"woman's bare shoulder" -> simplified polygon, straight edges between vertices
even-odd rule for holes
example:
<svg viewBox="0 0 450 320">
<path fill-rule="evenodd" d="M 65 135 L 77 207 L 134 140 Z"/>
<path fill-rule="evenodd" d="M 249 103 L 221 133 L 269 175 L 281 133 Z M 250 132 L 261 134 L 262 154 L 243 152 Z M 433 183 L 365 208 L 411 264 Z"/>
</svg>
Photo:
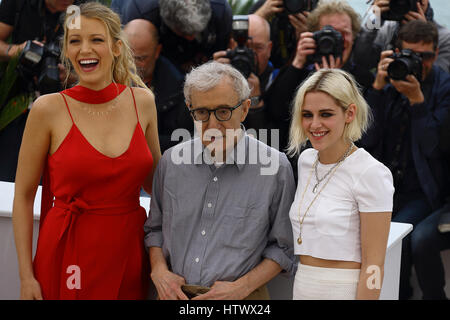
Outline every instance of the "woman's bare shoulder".
<svg viewBox="0 0 450 320">
<path fill-rule="evenodd" d="M 35 100 L 32 105 L 32 109 L 35 113 L 44 114 L 51 114 L 58 110 L 63 103 L 63 99 L 59 93 L 52 93 L 50 94 L 42 95 Z"/>
<path fill-rule="evenodd" d="M 153 92 L 149 89 L 138 87 L 133 87 L 133 92 L 135 96 L 136 100 L 136 104 L 139 112 L 140 117 L 149 120 L 156 117 L 156 111 L 155 98 Z"/>
<path fill-rule="evenodd" d="M 138 87 L 133 87 L 132 89 L 135 95 L 137 102 L 146 103 L 154 103 L 155 97 L 154 98 L 154 94 L 150 89 L 146 88 Z"/>
<path fill-rule="evenodd" d="M 49 94 L 43 95 L 36 99 L 32 104 L 29 116 L 33 120 L 42 122 L 42 124 L 46 124 L 50 125 L 53 123 L 57 123 L 65 109 L 64 101 L 59 93 L 53 93 Z"/>
</svg>

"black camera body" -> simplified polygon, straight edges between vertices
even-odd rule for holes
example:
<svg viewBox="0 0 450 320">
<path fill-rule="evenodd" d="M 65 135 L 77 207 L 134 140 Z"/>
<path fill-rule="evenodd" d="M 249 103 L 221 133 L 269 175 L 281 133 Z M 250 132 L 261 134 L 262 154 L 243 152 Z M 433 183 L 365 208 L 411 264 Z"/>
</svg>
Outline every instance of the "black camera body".
<svg viewBox="0 0 450 320">
<path fill-rule="evenodd" d="M 408 13 L 410 11 L 417 11 L 417 3 L 416 5 L 417 0 L 390 0 L 389 6 L 389 10 L 381 14 L 381 18 L 384 20 L 400 21 L 403 19 L 404 15 Z"/>
<path fill-rule="evenodd" d="M 255 55 L 254 51 L 246 46 L 248 38 L 248 27 L 249 23 L 248 20 L 248 16 L 240 15 L 233 16 L 232 31 L 234 40 L 237 42 L 237 47 L 232 50 L 227 51 L 226 58 L 229 58 L 231 62 L 231 65 L 241 72 L 244 76 L 247 79 L 252 72 L 256 74 Z"/>
<path fill-rule="evenodd" d="M 422 59 L 413 51 L 409 49 L 402 49 L 400 53 L 395 53 L 390 58 L 395 59 L 389 65 L 387 71 L 389 78 L 396 80 L 405 80 L 408 75 L 410 74 L 414 75 L 419 82 L 422 80 Z"/>
<path fill-rule="evenodd" d="M 344 42 L 343 38 L 340 32 L 336 31 L 332 26 L 326 25 L 320 30 L 313 33 L 313 37 L 316 43 L 316 48 L 314 54 L 308 57 L 308 63 L 322 63 L 322 58 L 324 55 L 327 59 L 329 55 L 333 55 L 335 58 L 342 57 Z"/>
<path fill-rule="evenodd" d="M 283 2 L 283 6 L 287 14 L 296 14 L 300 12 L 306 11 L 310 11 L 314 10 L 317 6 L 319 0 L 284 0 Z"/>
<path fill-rule="evenodd" d="M 51 42 L 41 46 L 29 40 L 19 57 L 18 72 L 26 79 L 37 77 L 36 89 L 42 94 L 57 92 L 61 90 L 61 84 L 60 82 L 58 65 L 61 52 L 59 45 L 55 42 Z"/>
</svg>

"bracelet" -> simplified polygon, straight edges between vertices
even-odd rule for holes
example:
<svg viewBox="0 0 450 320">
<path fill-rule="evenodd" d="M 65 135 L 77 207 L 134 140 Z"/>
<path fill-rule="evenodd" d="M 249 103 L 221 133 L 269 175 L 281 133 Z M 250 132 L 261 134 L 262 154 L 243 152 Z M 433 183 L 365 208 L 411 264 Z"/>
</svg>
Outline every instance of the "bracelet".
<svg viewBox="0 0 450 320">
<path fill-rule="evenodd" d="M 9 54 L 9 52 L 13 45 L 11 44 L 9 44 L 8 47 L 5 52 L 6 54 L 7 57 Z"/>
</svg>

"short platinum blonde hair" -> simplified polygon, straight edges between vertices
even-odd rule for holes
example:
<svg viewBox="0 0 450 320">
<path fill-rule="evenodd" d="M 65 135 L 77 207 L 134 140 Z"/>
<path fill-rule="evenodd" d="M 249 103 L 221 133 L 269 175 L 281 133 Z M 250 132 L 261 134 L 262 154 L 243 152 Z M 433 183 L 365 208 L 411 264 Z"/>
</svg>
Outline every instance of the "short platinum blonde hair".
<svg viewBox="0 0 450 320">
<path fill-rule="evenodd" d="M 186 35 L 196 35 L 202 32 L 207 26 L 211 17 L 212 13 L 211 5 L 209 0 L 159 0 L 160 14 L 163 21 L 170 29 L 180 32 Z"/>
<path fill-rule="evenodd" d="M 210 90 L 217 86 L 224 78 L 228 79 L 238 96 L 239 101 L 248 99 L 250 95 L 250 88 L 248 83 L 244 76 L 236 69 L 230 65 L 221 63 L 214 61 L 210 61 L 194 69 L 188 74 L 186 76 L 184 87 L 184 94 L 186 103 L 189 107 L 191 104 L 192 91 L 196 91 L 205 92 Z"/>
<path fill-rule="evenodd" d="M 288 150 L 288 154 L 292 155 L 299 154 L 301 147 L 305 145 L 307 141 L 307 137 L 302 127 L 302 113 L 305 95 L 310 92 L 322 92 L 327 94 L 335 100 L 345 113 L 350 104 L 356 104 L 356 115 L 354 120 L 345 127 L 343 135 L 346 139 L 353 141 L 358 141 L 367 130 L 372 120 L 371 110 L 367 103 L 363 97 L 357 83 L 351 74 L 339 69 L 321 69 L 307 78 L 298 88 L 293 103 L 293 112 L 291 121 Z"/>
</svg>

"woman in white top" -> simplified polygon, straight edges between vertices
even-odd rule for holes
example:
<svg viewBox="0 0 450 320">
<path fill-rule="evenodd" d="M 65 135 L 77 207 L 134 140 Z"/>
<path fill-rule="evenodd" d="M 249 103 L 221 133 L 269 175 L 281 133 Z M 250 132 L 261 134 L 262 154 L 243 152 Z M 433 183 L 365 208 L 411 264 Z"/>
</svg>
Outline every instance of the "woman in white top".
<svg viewBox="0 0 450 320">
<path fill-rule="evenodd" d="M 298 164 L 299 180 L 295 198 L 290 210 L 290 217 L 293 230 L 295 254 L 299 256 L 300 261 L 294 284 L 293 299 L 378 299 L 383 279 L 383 269 L 390 224 L 394 189 L 391 172 L 362 148 L 357 148 L 353 142 L 359 139 L 369 124 L 370 110 L 351 75 L 339 69 L 321 69 L 305 80 L 298 90 L 294 102 L 293 116 L 290 131 L 289 154 L 297 154 L 309 139 L 313 148 L 307 149 L 300 154 Z"/>
</svg>

